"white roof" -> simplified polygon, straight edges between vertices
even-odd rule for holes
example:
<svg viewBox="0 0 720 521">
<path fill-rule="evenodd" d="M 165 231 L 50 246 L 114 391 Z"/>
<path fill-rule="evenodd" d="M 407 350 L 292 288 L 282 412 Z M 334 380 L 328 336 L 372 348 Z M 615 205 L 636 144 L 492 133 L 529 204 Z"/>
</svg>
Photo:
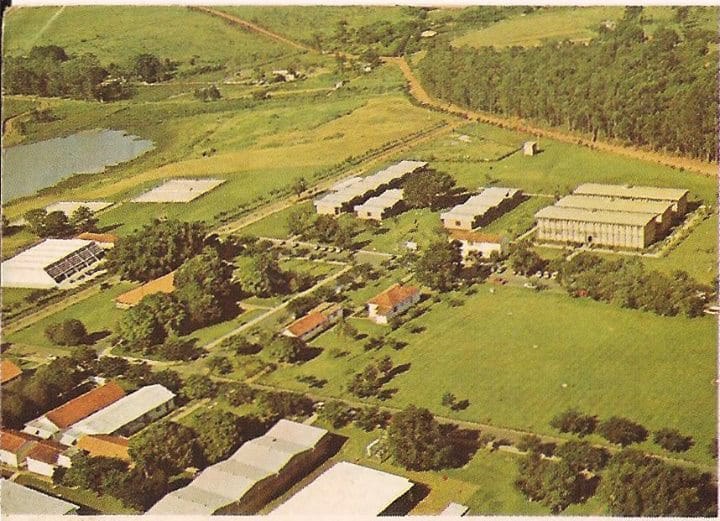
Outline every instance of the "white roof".
<svg viewBox="0 0 720 521">
<path fill-rule="evenodd" d="M 50 420 L 44 415 L 34 419 L 26 423 L 23 431 L 30 434 L 34 434 L 37 429 L 54 434 L 61 430 Z"/>
<path fill-rule="evenodd" d="M 92 244 L 92 241 L 77 239 L 47 239 L 41 243 L 30 248 L 3 262 L 0 266 L 0 275 L 3 287 L 50 288 L 59 285 L 45 270 L 50 265 Z"/>
<path fill-rule="evenodd" d="M 653 213 L 635 213 L 616 211 L 611 211 L 588 209 L 553 206 L 548 206 L 536 212 L 535 219 L 565 220 L 568 221 L 598 223 L 637 226 L 645 226 L 656 218 L 657 214 Z"/>
<path fill-rule="evenodd" d="M 75 512 L 79 508 L 75 504 L 56 498 L 5 479 L 0 480 L 0 503 L 3 515 L 63 515 Z"/>
<path fill-rule="evenodd" d="M 346 462 L 340 462 L 332 467 L 273 511 L 270 515 L 287 515 L 297 516 L 301 515 L 368 516 L 376 516 L 382 513 L 394 502 L 413 487 L 413 482 L 403 477 Z"/>
<path fill-rule="evenodd" d="M 671 209 L 672 205 L 671 201 L 643 200 L 639 200 L 620 198 L 615 198 L 587 195 L 568 195 L 557 201 L 554 206 L 588 209 L 592 209 L 612 211 L 621 211 L 633 213 L 651 213 L 662 214 Z"/>
<path fill-rule="evenodd" d="M 111 434 L 174 398 L 175 394 L 160 384 L 155 384 L 143 387 L 73 425 L 63 436 L 63 440 L 68 439 L 77 439 L 84 434 Z"/>
<path fill-rule="evenodd" d="M 660 200 L 677 201 L 689 193 L 687 189 L 668 188 L 641 186 L 619 185 L 592 183 L 585 183 L 577 187 L 574 192 L 575 194 L 633 198 L 655 200 Z"/>
<path fill-rule="evenodd" d="M 69 217 L 80 207 L 87 207 L 90 211 L 94 213 L 99 211 L 112 205 L 112 202 L 100 201 L 65 201 L 61 202 L 57 202 L 50 205 L 45 208 L 48 213 L 56 211 L 61 211 Z"/>
<path fill-rule="evenodd" d="M 441 214 L 441 220 L 457 218 L 479 217 L 501 204 L 505 200 L 514 197 L 519 191 L 519 189 L 499 187 L 484 188 L 479 194 L 472 196 L 463 203 L 454 207 L 449 211 Z"/>
<path fill-rule="evenodd" d="M 187 486 L 172 492 L 164 497 L 146 513 L 153 515 L 162 514 L 198 514 L 211 515 L 219 509 L 238 501 L 260 481 L 281 471 L 293 457 L 306 451 L 312 450 L 327 433 L 324 429 L 282 419 L 275 424 L 266 434 L 245 443 L 228 459 L 206 468 Z"/>
<path fill-rule="evenodd" d="M 370 198 L 364 203 L 360 205 L 356 205 L 354 208 L 355 211 L 360 211 L 372 209 L 380 210 L 384 210 L 392 207 L 403 199 L 403 189 L 390 189 L 375 197 Z"/>
<path fill-rule="evenodd" d="M 443 516 L 447 516 L 460 517 L 465 515 L 468 511 L 470 507 L 452 502 L 438 515 Z"/>
<path fill-rule="evenodd" d="M 150 202 L 159 203 L 182 202 L 189 202 L 225 182 L 225 180 L 221 179 L 205 178 L 207 179 L 176 179 L 170 180 L 159 186 L 139 196 L 132 200 L 134 202 Z"/>
</svg>

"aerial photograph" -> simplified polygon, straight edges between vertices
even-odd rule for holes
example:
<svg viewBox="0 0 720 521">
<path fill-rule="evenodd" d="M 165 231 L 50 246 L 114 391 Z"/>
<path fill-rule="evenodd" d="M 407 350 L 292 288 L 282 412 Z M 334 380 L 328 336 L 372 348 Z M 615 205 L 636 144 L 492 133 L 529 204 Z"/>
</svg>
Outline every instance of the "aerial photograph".
<svg viewBox="0 0 720 521">
<path fill-rule="evenodd" d="M 315 518 L 322 516 L 495 516 L 718 517 L 718 95 L 720 7 L 707 6 L 337 5 L 10 6 L 3 12 L 2 45 L 0 512 L 4 515 L 243 515 Z"/>
</svg>

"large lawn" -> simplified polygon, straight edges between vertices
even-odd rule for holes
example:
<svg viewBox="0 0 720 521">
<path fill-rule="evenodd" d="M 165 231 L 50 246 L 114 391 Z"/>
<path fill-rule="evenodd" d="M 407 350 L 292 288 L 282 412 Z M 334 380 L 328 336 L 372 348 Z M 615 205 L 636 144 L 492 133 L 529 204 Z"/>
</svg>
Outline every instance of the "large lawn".
<svg viewBox="0 0 720 521">
<path fill-rule="evenodd" d="M 576 300 L 561 294 L 537 293 L 521 288 L 498 287 L 493 294 L 483 285 L 479 292 L 454 309 L 443 303 L 435 303 L 429 312 L 411 322 L 426 329 L 413 335 L 405 326 L 390 335 L 409 344 L 398 352 L 384 347 L 380 352 L 365 352 L 361 342 L 342 341 L 348 356 L 333 359 L 327 352 L 299 367 L 281 369 L 267 378 L 275 384 L 303 388 L 293 377 L 297 374 L 314 374 L 329 381 L 323 392 L 344 396 L 350 376 L 375 358 L 388 353 L 397 364 L 410 363 L 410 368 L 385 386 L 397 390 L 388 403 L 395 405 L 420 404 L 442 414 L 454 414 L 440 405 L 442 395 L 449 391 L 470 402 L 469 408 L 456 414 L 459 418 L 552 434 L 548 423 L 555 414 L 572 406 L 600 416 L 623 415 L 643 423 L 649 430 L 672 426 L 694 437 L 697 445 L 686 454 L 689 459 L 710 463 L 705 447 L 716 431 L 715 403 L 716 331 L 712 319 L 663 318 L 647 313 L 622 309 L 588 300 Z M 319 347 L 338 347 L 339 338 L 331 330 L 312 342 Z M 646 442 L 649 450 L 659 450 Z"/>
</svg>

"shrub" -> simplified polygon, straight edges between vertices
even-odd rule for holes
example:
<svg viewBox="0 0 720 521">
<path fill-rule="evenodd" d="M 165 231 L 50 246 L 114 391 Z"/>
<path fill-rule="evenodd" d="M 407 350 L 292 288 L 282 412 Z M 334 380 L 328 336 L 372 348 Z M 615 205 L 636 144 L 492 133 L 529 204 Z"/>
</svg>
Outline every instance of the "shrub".
<svg viewBox="0 0 720 521">
<path fill-rule="evenodd" d="M 672 452 L 683 452 L 688 450 L 694 443 L 692 437 L 683 435 L 676 429 L 664 428 L 654 432 L 653 441 L 660 446 L 665 449 Z"/>
<path fill-rule="evenodd" d="M 45 335 L 53 344 L 62 345 L 75 346 L 84 343 L 87 339 L 87 332 L 85 326 L 80 320 L 74 319 L 69 319 L 62 322 L 49 325 L 45 331 Z"/>
</svg>

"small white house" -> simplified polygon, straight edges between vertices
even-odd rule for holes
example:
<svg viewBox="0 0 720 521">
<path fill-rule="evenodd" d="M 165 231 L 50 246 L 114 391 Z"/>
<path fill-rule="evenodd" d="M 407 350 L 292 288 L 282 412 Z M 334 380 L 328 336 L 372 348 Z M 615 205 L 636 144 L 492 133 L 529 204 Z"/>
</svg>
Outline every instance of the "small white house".
<svg viewBox="0 0 720 521">
<path fill-rule="evenodd" d="M 471 264 L 472 255 L 485 259 L 489 258 L 494 253 L 503 256 L 507 251 L 509 243 L 506 238 L 497 235 L 471 231 L 461 230 L 450 230 L 449 235 L 449 241 L 459 241 L 462 258 L 464 264 Z"/>
<path fill-rule="evenodd" d="M 377 324 L 386 324 L 394 317 L 401 314 L 418 302 L 420 298 L 420 292 L 419 288 L 412 286 L 406 286 L 399 284 L 395 284 L 376 296 L 367 303 L 368 317 Z"/>
<path fill-rule="evenodd" d="M 52 477 L 58 467 L 71 468 L 71 463 L 70 456 L 68 452 L 68 448 L 56 442 L 49 440 L 44 440 L 35 444 L 28 453 L 26 458 L 28 471 L 48 477 Z"/>
</svg>

